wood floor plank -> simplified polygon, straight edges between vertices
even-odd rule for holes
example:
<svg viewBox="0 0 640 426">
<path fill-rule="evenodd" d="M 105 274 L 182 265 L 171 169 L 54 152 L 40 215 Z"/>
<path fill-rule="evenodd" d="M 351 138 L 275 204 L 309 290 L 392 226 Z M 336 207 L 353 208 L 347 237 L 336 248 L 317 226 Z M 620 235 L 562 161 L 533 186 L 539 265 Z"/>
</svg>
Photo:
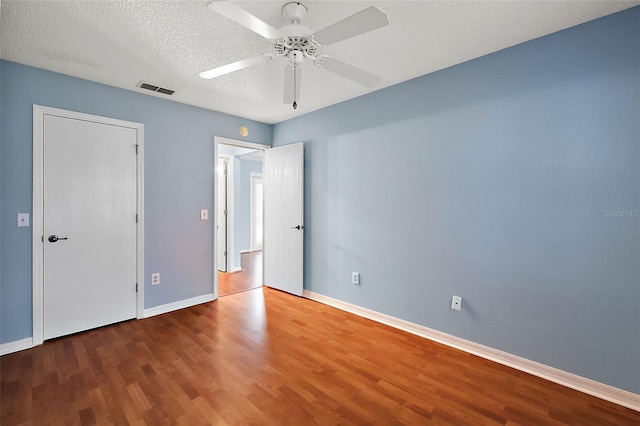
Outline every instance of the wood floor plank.
<svg viewBox="0 0 640 426">
<path fill-rule="evenodd" d="M 640 413 L 569 389 L 513 369 L 327 306 L 263 287 L 205 304 L 142 320 L 131 321 L 49 341 L 38 347 L 0 357 L 0 425 L 206 425 L 396 425 L 640 425 Z"/>
</svg>

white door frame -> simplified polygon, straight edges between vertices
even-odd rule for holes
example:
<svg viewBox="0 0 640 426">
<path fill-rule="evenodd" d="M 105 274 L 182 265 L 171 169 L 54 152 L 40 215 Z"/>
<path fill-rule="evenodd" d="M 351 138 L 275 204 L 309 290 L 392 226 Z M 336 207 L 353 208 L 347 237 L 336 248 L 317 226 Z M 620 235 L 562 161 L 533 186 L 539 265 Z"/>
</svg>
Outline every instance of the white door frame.
<svg viewBox="0 0 640 426">
<path fill-rule="evenodd" d="M 143 124 L 59 109 L 33 104 L 33 184 L 32 243 L 32 268 L 33 318 L 32 345 L 41 345 L 44 340 L 44 306 L 43 302 L 44 280 L 44 201 L 44 116 L 49 115 L 129 128 L 136 130 L 137 148 L 137 215 L 138 219 L 136 260 L 137 274 L 137 295 L 136 318 L 143 319 L 144 303 L 144 128 Z"/>
<path fill-rule="evenodd" d="M 227 263 L 226 272 L 234 272 L 234 266 L 235 258 L 233 248 L 234 250 L 234 209 L 235 205 L 234 180 L 234 165 L 233 156 L 226 154 L 218 154 L 216 161 L 216 178 L 218 175 L 217 167 L 219 158 L 223 158 L 227 160 L 226 195 L 227 212 L 226 229 L 227 247 L 226 245 L 227 255 L 226 259 Z M 216 195 L 216 201 L 214 209 L 217 215 L 218 209 L 218 196 Z M 216 268 L 218 267 L 217 258 L 216 256 Z M 216 216 L 216 224 L 218 223 L 218 219 Z M 219 228 L 215 227 L 217 233 Z M 215 244 L 219 243 L 216 239 Z M 215 247 L 218 248 L 217 244 Z"/>
<path fill-rule="evenodd" d="M 214 137 L 214 157 L 215 171 L 214 176 L 218 177 L 218 152 L 219 144 L 228 145 L 264 151 L 271 148 L 267 145 L 215 136 Z M 218 299 L 218 270 L 217 253 L 214 257 L 214 299 Z M 229 265 L 235 257 L 232 252 L 233 246 L 230 242 L 229 230 L 233 227 L 227 226 L 227 239 L 228 243 L 227 248 L 230 252 L 227 261 L 229 270 L 233 270 L 233 264 Z M 229 205 L 235 200 L 228 195 L 227 199 L 228 209 L 228 221 L 233 219 L 232 211 L 233 207 L 229 208 Z M 218 244 L 218 231 L 214 225 L 214 240 L 213 245 L 217 250 Z M 214 210 L 217 214 L 218 208 L 217 195 L 214 199 Z M 233 161 L 229 162 L 231 168 L 228 167 L 228 174 L 232 174 Z M 231 178 L 227 181 L 233 181 L 233 175 Z M 231 189 L 228 185 L 228 191 Z M 234 239 L 231 236 L 231 241 Z"/>
<path fill-rule="evenodd" d="M 251 172 L 250 175 L 250 250 L 255 251 L 262 250 L 262 243 L 258 246 L 256 246 L 255 236 L 256 220 L 255 216 L 256 211 L 255 198 L 255 180 L 259 178 L 262 184 L 262 173 Z"/>
</svg>

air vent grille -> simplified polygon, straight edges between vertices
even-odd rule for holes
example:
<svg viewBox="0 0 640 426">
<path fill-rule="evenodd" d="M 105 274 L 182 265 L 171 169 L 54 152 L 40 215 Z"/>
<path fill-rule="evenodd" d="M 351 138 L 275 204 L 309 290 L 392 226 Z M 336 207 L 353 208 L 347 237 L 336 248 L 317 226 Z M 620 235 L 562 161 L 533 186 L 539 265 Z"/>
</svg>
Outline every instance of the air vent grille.
<svg viewBox="0 0 640 426">
<path fill-rule="evenodd" d="M 175 91 L 170 89 L 164 88 L 144 82 L 140 82 L 137 87 L 155 92 L 165 94 L 171 96 Z"/>
</svg>

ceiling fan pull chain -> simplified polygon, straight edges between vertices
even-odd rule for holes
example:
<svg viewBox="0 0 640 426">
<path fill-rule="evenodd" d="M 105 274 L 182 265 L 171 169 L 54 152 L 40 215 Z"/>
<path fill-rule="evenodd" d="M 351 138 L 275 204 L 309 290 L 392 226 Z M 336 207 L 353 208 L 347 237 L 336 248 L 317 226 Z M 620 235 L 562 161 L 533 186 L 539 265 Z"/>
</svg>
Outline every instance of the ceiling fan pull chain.
<svg viewBox="0 0 640 426">
<path fill-rule="evenodd" d="M 293 109 L 297 109 L 297 80 L 296 82 L 297 74 L 297 66 L 294 60 L 293 69 L 293 86 L 294 100 L 292 105 Z"/>
</svg>

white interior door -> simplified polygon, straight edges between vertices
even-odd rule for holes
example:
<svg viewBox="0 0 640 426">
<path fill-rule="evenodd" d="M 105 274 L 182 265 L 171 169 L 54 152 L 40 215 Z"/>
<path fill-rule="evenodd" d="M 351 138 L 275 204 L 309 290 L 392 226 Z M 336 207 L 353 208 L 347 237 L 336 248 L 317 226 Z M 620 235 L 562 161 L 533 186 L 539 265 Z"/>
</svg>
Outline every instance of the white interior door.
<svg viewBox="0 0 640 426">
<path fill-rule="evenodd" d="M 264 281 L 265 285 L 297 295 L 301 297 L 303 290 L 303 246 L 304 234 L 303 225 L 304 167 L 303 144 L 299 143 L 275 148 L 265 151 L 263 175 L 264 195 L 264 234 L 263 247 Z"/>
<path fill-rule="evenodd" d="M 218 158 L 217 173 L 217 206 L 216 223 L 218 234 L 217 261 L 219 271 L 223 272 L 227 272 L 228 257 L 227 242 L 227 214 L 228 210 L 227 205 L 227 187 L 228 169 L 227 167 L 228 159 L 224 158 Z"/>
<path fill-rule="evenodd" d="M 137 186 L 136 129 L 78 119 L 44 115 L 44 142 L 43 259 L 43 332 L 45 340 L 129 319 L 136 317 L 137 245 Z"/>
</svg>

